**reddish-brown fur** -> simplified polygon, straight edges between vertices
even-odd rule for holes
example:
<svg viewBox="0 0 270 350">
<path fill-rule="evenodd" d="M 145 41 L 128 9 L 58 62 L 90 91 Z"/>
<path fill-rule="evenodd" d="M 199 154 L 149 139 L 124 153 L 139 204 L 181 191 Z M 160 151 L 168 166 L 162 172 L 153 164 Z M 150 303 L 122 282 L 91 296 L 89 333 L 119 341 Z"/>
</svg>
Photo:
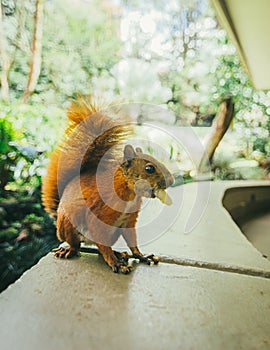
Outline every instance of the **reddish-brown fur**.
<svg viewBox="0 0 270 350">
<path fill-rule="evenodd" d="M 69 244 L 70 248 L 59 248 L 55 250 L 55 256 L 68 258 L 78 254 L 82 236 L 94 242 L 108 265 L 116 272 L 128 273 L 131 269 L 127 266 L 126 259 L 121 260 L 111 247 L 122 234 L 131 250 L 133 256 L 148 263 L 152 262 L 157 263 L 159 259 L 153 255 L 146 257 L 140 252 L 137 246 L 135 225 L 141 205 L 141 195 L 151 196 L 155 188 L 167 188 L 172 182 L 172 177 L 166 168 L 152 157 L 144 155 L 139 148 L 137 154 L 130 145 L 126 147 L 124 157 L 115 151 L 115 146 L 119 145 L 131 131 L 127 124 L 113 120 L 104 113 L 99 112 L 96 106 L 86 99 L 81 98 L 74 102 L 68 111 L 69 123 L 62 142 L 52 155 L 48 168 L 48 173 L 43 182 L 43 203 L 47 211 L 56 218 L 57 234 L 60 241 L 65 241 Z M 150 184 L 142 190 L 141 194 L 136 193 L 135 187 L 138 180 L 142 180 Z M 145 172 L 145 164 L 154 164 L 157 169 L 155 175 L 150 175 Z M 105 159 L 101 158 L 106 154 Z"/>
</svg>

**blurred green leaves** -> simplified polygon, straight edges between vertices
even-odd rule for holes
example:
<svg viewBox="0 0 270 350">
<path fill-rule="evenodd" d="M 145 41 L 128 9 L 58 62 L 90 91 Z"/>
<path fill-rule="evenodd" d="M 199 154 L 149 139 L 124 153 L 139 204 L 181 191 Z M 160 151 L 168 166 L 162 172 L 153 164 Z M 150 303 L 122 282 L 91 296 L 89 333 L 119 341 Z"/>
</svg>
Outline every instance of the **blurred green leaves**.
<svg viewBox="0 0 270 350">
<path fill-rule="evenodd" d="M 1 135 L 0 144 L 0 185 L 2 189 L 9 183 L 8 189 L 15 191 L 21 190 L 31 193 L 41 186 L 41 178 L 45 173 L 45 168 L 48 161 L 48 154 L 51 152 L 63 130 L 65 123 L 65 116 L 63 111 L 55 107 L 46 107 L 42 105 L 35 104 L 34 106 L 22 104 L 13 104 L 12 106 L 5 104 L 0 104 L 1 111 L 0 122 L 0 131 Z"/>
</svg>

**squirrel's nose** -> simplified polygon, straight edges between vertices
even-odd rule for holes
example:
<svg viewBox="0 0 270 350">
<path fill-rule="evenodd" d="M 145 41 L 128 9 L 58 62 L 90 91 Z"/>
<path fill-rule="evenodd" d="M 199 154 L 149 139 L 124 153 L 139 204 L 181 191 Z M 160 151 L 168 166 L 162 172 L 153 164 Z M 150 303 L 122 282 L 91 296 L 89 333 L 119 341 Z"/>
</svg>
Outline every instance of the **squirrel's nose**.
<svg viewBox="0 0 270 350">
<path fill-rule="evenodd" d="M 168 180 L 166 178 L 166 182 L 167 186 L 168 187 L 172 186 L 175 180 L 173 175 L 171 173 Z"/>
<path fill-rule="evenodd" d="M 163 189 L 165 189 L 169 187 L 173 184 L 175 180 L 172 174 L 168 172 L 164 177 L 162 181 L 158 182 L 158 188 Z"/>
</svg>

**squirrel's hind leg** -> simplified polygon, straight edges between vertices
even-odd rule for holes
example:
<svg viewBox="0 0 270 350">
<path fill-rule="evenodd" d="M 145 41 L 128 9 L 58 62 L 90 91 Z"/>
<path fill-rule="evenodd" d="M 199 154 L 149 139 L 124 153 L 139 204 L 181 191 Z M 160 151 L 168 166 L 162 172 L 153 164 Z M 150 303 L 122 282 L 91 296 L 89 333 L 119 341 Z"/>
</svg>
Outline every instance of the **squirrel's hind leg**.
<svg viewBox="0 0 270 350">
<path fill-rule="evenodd" d="M 80 236 L 76 229 L 72 226 L 70 222 L 66 216 L 62 214 L 59 214 L 57 220 L 57 236 L 60 241 L 68 243 L 68 247 L 61 246 L 57 248 L 52 250 L 53 251 L 55 256 L 59 258 L 71 258 L 75 256 L 79 256 L 80 246 L 81 241 Z"/>
<path fill-rule="evenodd" d="M 53 249 L 52 252 L 54 253 L 55 257 L 60 258 L 64 258 L 68 259 L 71 258 L 75 256 L 79 256 L 79 250 L 75 249 L 71 247 L 64 247 L 60 246 L 60 247 Z"/>
</svg>

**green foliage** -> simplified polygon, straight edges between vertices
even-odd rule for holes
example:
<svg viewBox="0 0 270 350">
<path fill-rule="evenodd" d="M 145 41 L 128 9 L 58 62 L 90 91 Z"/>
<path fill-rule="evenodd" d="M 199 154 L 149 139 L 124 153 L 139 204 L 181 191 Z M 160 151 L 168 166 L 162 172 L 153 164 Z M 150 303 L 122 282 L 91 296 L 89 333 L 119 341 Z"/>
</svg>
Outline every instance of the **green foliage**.
<svg viewBox="0 0 270 350">
<path fill-rule="evenodd" d="M 3 118 L 0 118 L 0 189 L 3 189 L 9 181 L 11 181 L 12 177 L 10 173 L 10 167 L 15 164 L 16 155 L 14 153 L 14 147 L 12 147 L 11 143 L 15 138 L 15 133 L 12 126 L 11 122 Z"/>
<path fill-rule="evenodd" d="M 14 138 L 14 131 L 10 122 L 3 118 L 1 118 L 0 121 L 0 153 L 7 153 L 9 149 L 9 142 L 13 140 Z"/>
<path fill-rule="evenodd" d="M 12 106 L 2 105 L 2 116 L 0 120 L 1 144 L 0 142 L 1 152 L 0 165 L 1 173 L 0 182 L 2 190 L 8 184 L 8 189 L 14 191 L 19 190 L 31 193 L 40 187 L 41 183 L 41 178 L 45 173 L 45 169 L 48 159 L 48 155 L 57 142 L 65 123 L 65 117 L 62 111 L 54 107 L 49 108 L 42 105 L 26 105 L 18 104 Z"/>
<path fill-rule="evenodd" d="M 40 194 L 41 178 L 44 174 L 49 154 L 57 141 L 65 122 L 65 117 L 62 111 L 55 107 L 47 107 L 43 105 L 1 104 L 0 131 L 0 216 L 0 291 L 15 280 L 27 269 L 34 265 L 42 256 L 50 251 L 57 243 L 54 225 L 42 208 Z"/>
<path fill-rule="evenodd" d="M 169 2 L 161 0 L 156 2 L 141 3 L 137 1 L 123 1 L 124 14 L 123 25 L 123 50 L 125 59 L 122 65 L 132 62 L 122 75 L 118 73 L 115 80 L 126 83 L 119 90 L 123 95 L 132 86 L 129 98 L 140 96 L 140 100 L 147 101 L 157 86 L 151 78 L 153 69 L 158 77 L 158 82 L 171 90 L 171 97 L 167 97 L 167 106 L 176 113 L 178 125 L 210 126 L 222 100 L 232 95 L 235 109 L 233 123 L 231 127 L 234 132 L 230 136 L 237 139 L 238 144 L 233 148 L 222 148 L 224 154 L 214 158 L 220 164 L 229 169 L 221 159 L 230 149 L 232 161 L 235 156 L 258 161 L 258 165 L 269 162 L 270 98 L 270 91 L 256 91 L 253 87 L 247 74 L 243 69 L 235 48 L 230 41 L 226 33 L 217 23 L 214 13 L 205 0 L 183 1 Z M 217 170 L 217 177 L 224 178 L 239 178 L 243 176 L 232 169 L 224 172 Z M 247 176 L 253 177 L 266 176 L 263 171 L 252 172 L 246 171 Z M 153 102 L 163 103 L 162 93 L 158 89 Z M 136 67 L 134 63 L 135 58 L 142 74 L 130 81 L 130 76 L 135 77 Z M 146 97 L 143 92 L 144 86 L 150 92 Z M 148 73 L 143 68 L 146 61 L 149 66 Z M 147 88 L 150 80 L 152 88 Z M 229 143 L 234 143 L 232 138 Z M 230 172 L 235 172 L 231 177 Z"/>
<path fill-rule="evenodd" d="M 42 68 L 38 83 L 32 101 L 46 104 L 61 103 L 76 92 L 89 93 L 92 89 L 91 79 L 95 76 L 99 76 L 104 71 L 109 71 L 119 58 L 120 46 L 120 38 L 115 34 L 119 25 L 119 17 L 114 11 L 98 1 L 85 2 L 81 1 L 79 5 L 73 1 L 52 0 L 45 2 L 43 37 Z M 31 0 L 24 0 L 15 3 L 12 11 L 6 6 L 9 15 L 4 16 L 4 31 L 7 41 L 7 51 L 10 65 L 9 78 L 11 97 L 13 101 L 20 98 L 25 90 L 29 68 L 33 31 L 35 8 L 35 2 Z"/>
<path fill-rule="evenodd" d="M 57 241 L 53 224 L 50 218 L 44 212 L 40 204 L 40 191 L 33 196 L 23 197 L 21 193 L 9 193 L 9 198 L 2 199 L 0 203 L 0 291 L 6 288 L 9 284 L 13 282 L 27 269 L 34 265 L 44 255 L 57 245 Z"/>
</svg>

